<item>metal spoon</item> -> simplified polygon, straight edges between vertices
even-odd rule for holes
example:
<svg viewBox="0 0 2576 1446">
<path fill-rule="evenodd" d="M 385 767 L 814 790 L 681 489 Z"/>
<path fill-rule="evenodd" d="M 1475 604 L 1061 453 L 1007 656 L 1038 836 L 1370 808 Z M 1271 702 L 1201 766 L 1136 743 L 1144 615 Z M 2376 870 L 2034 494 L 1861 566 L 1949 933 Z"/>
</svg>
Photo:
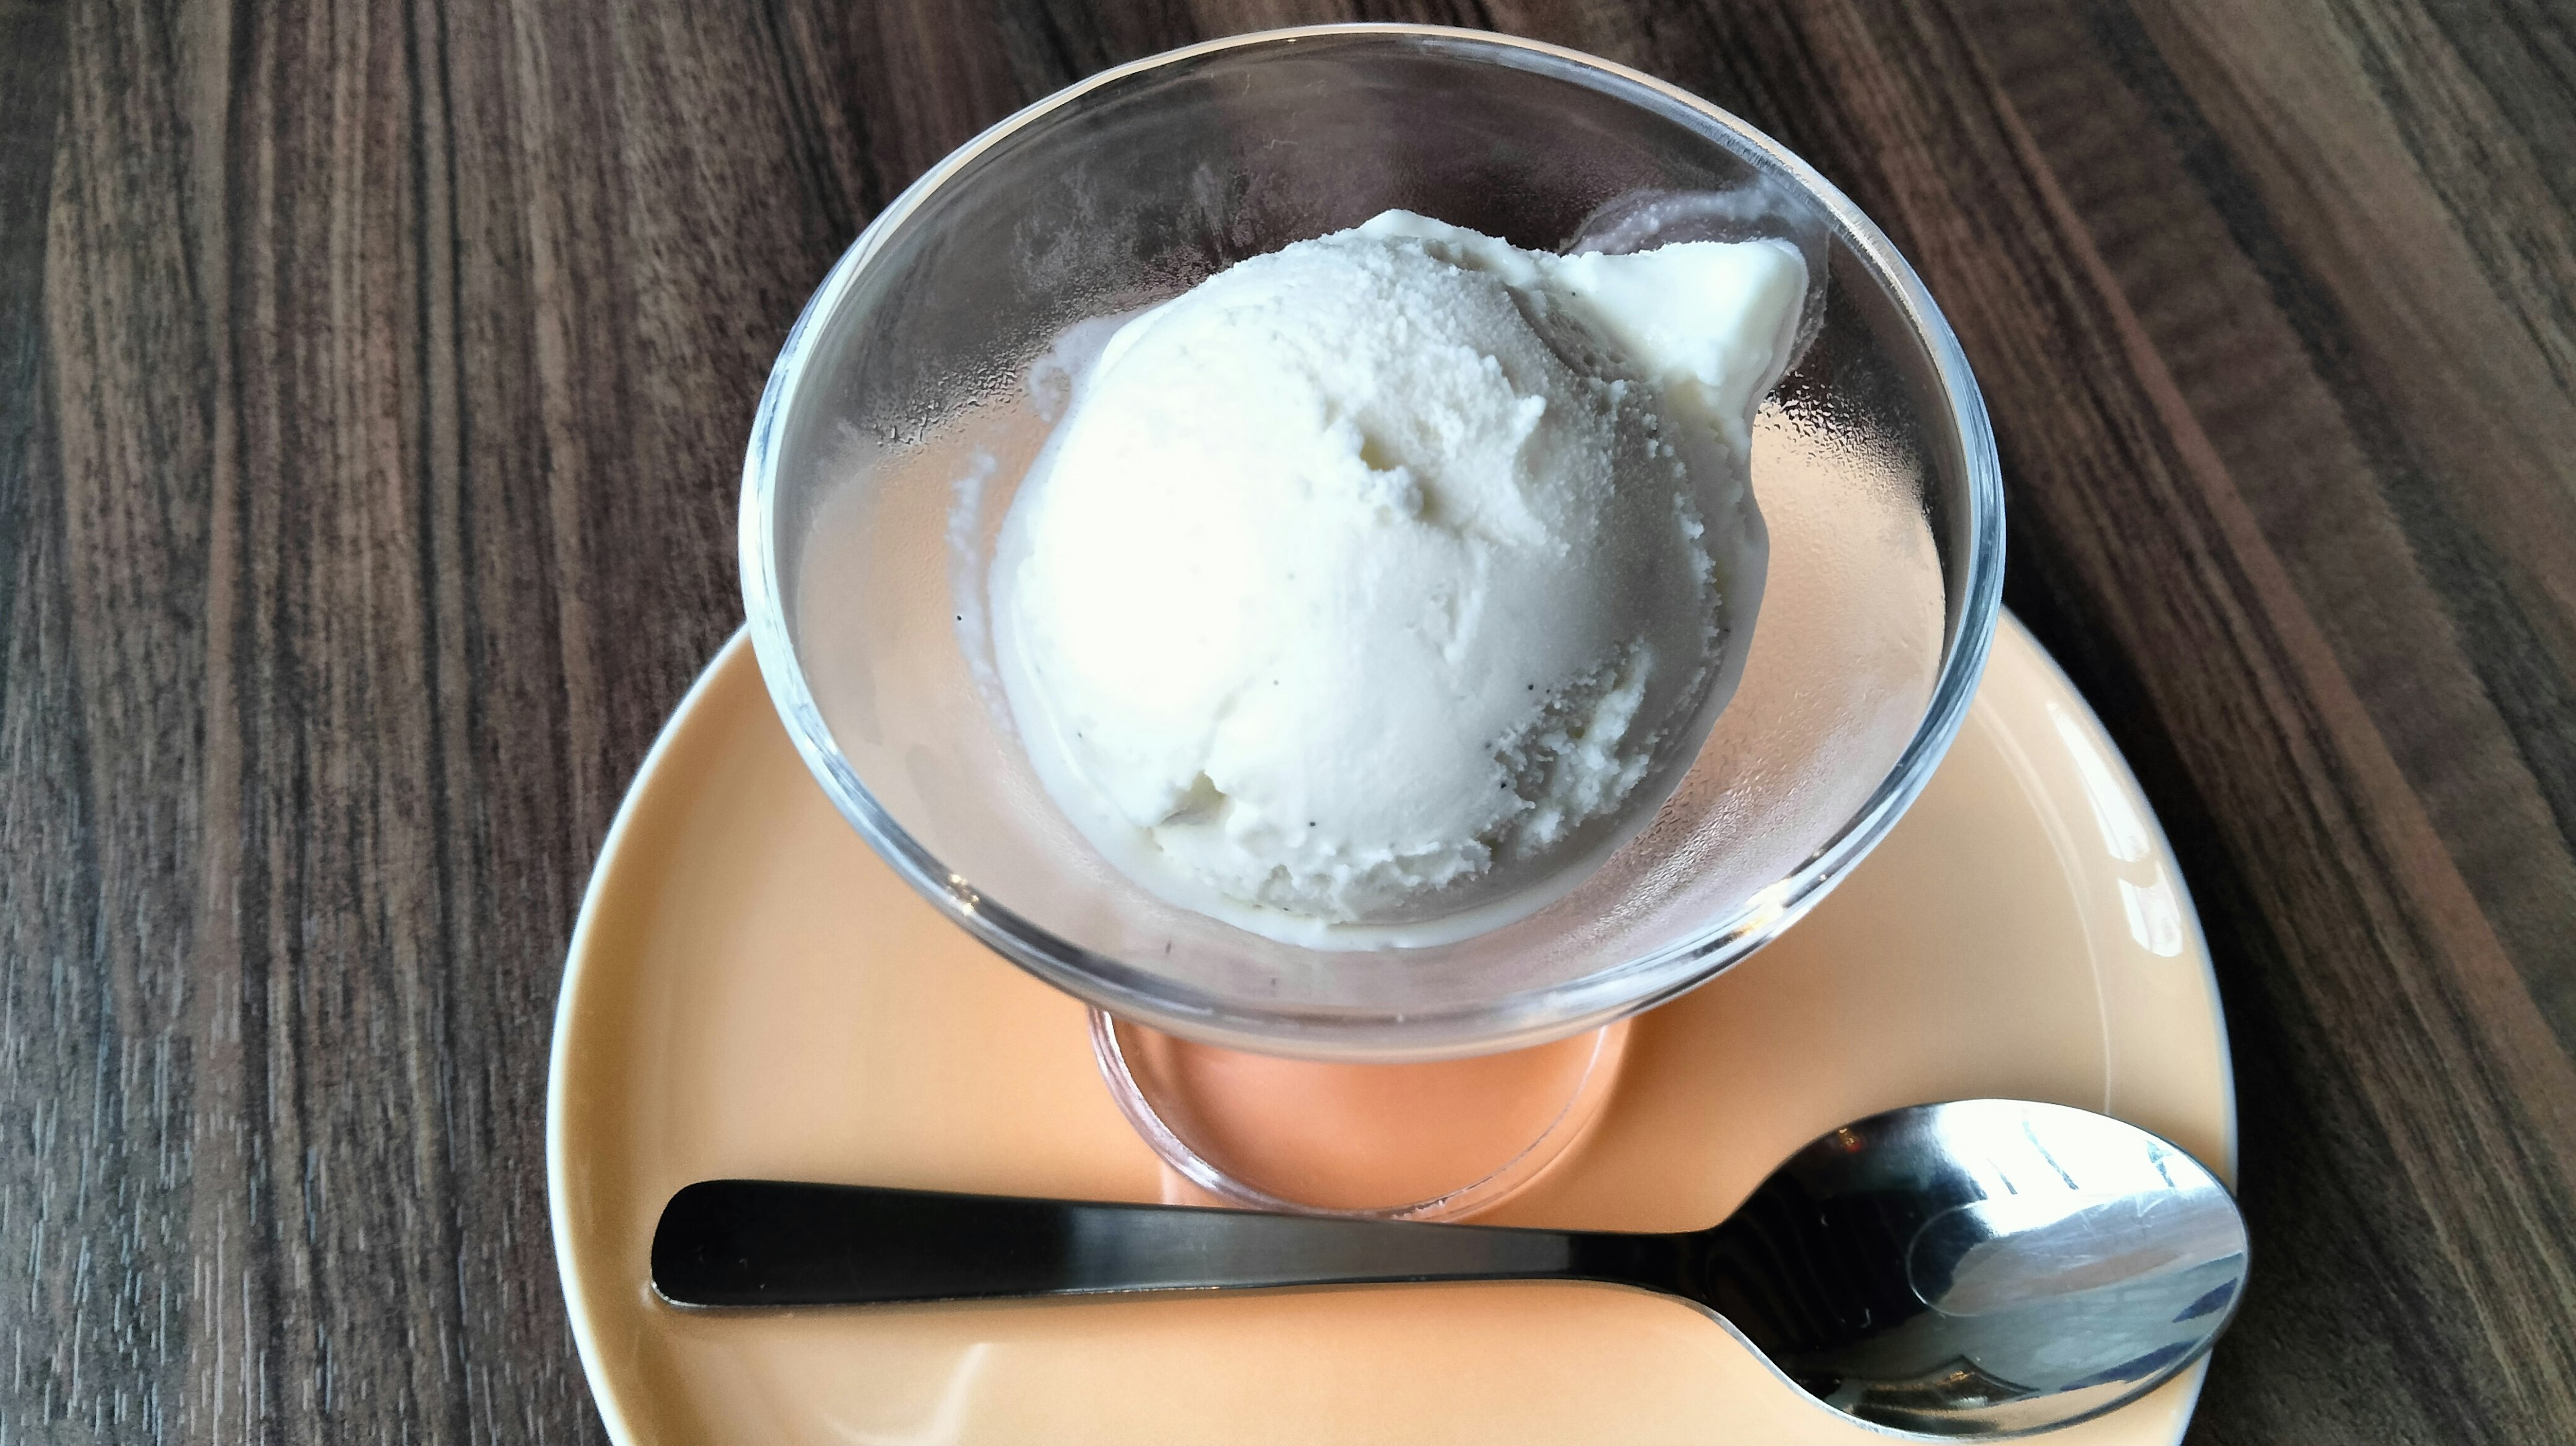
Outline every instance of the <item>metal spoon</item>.
<svg viewBox="0 0 2576 1446">
<path fill-rule="evenodd" d="M 2205 1352 L 2236 1311 L 2249 1256 L 2242 1220 L 2224 1187 L 2179 1147 L 2114 1119 L 2066 1107 L 2002 1099 L 1900 1108 L 1838 1129 L 1800 1149 L 1719 1226 L 1669 1235 L 1515 1229 L 739 1180 L 694 1183 L 668 1202 L 652 1245 L 653 1285 L 668 1301 L 689 1306 L 831 1305 L 1159 1290 L 1505 1279 L 1605 1281 L 1669 1294 L 1709 1310 L 1818 1401 L 1883 1427 L 1944 1437 L 2016 1435 L 2079 1422 L 2149 1391 Z"/>
</svg>

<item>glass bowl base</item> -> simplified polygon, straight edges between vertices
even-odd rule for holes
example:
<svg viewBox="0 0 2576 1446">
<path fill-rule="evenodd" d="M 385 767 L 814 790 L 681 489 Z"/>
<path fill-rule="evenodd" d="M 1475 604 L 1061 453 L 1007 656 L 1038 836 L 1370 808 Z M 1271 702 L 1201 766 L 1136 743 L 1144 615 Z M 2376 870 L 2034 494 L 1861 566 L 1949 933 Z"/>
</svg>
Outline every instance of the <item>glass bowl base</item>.
<svg viewBox="0 0 2576 1446">
<path fill-rule="evenodd" d="M 1629 1031 L 1628 1021 L 1531 1048 L 1431 1063 L 1358 1064 L 1295 1059 L 1225 1049 L 1183 1039 L 1093 1010 L 1089 1015 L 1095 1059 L 1123 1115 L 1174 1173 L 1218 1204 L 1310 1214 L 1413 1220 L 1455 1219 L 1492 1207 L 1532 1182 L 1587 1132 L 1614 1091 Z"/>
</svg>

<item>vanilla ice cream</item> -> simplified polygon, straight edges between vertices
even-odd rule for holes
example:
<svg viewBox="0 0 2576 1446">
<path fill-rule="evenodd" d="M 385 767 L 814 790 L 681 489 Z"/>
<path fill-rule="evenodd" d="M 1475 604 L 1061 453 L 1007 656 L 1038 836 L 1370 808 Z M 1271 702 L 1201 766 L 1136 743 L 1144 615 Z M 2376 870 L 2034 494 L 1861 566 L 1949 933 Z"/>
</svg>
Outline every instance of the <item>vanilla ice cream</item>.
<svg viewBox="0 0 2576 1446">
<path fill-rule="evenodd" d="M 1119 867 L 1164 897 L 1278 938 L 1348 948 L 1456 938 L 1541 907 L 1644 823 L 1691 759 L 1739 672 L 1764 569 L 1763 533 L 1746 484 L 1752 412 L 1788 360 L 1807 278 L 1798 250 L 1782 242 L 1686 243 L 1628 256 L 1540 254 L 1408 213 L 1244 261 L 1122 327 L 1077 384 L 1068 413 L 1011 505 L 992 574 L 995 655 L 1011 714 L 1048 793 Z"/>
</svg>

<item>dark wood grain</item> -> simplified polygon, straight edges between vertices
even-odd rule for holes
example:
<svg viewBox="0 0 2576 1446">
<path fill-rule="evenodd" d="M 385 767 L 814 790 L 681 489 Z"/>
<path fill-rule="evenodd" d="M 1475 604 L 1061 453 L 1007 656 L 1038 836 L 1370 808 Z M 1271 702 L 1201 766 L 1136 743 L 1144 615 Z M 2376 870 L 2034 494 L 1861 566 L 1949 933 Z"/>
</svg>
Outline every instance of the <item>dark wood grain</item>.
<svg viewBox="0 0 2576 1446">
<path fill-rule="evenodd" d="M 1950 313 L 1986 389 L 2010 477 L 2013 603 L 2101 708 L 2166 820 L 2208 924 L 2235 1038 L 2257 1285 L 2212 1374 L 2195 1441 L 2530 1443 L 2576 1439 L 2576 228 L 2576 15 L 2540 0 L 1786 0 L 1365 4 L 905 0 L 876 6 L 456 3 L 196 6 L 0 0 L 0 1440 L 598 1440 L 555 1288 L 541 1172 L 545 1049 L 563 941 L 618 792 L 694 671 L 737 621 L 730 517 L 743 433 L 770 358 L 806 292 L 870 214 L 949 148 L 1021 103 L 1102 66 L 1210 34 L 1351 16 L 1498 26 L 1634 63 L 1741 112 L 1815 161 L 1892 232 Z"/>
</svg>

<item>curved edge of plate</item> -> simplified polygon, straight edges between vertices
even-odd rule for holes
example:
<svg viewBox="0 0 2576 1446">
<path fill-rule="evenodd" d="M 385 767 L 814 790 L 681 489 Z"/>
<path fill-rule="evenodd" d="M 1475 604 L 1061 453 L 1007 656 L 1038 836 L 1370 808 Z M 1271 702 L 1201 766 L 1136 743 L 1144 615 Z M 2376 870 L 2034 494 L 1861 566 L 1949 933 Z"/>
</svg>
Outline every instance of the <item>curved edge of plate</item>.
<svg viewBox="0 0 2576 1446">
<path fill-rule="evenodd" d="M 646 785 L 677 747 L 705 696 L 712 692 L 736 656 L 750 647 L 748 625 L 736 629 L 692 681 L 643 757 L 614 816 L 586 885 L 570 939 L 552 1027 L 547 1081 L 545 1149 L 549 1225 L 569 1321 L 583 1373 L 609 1438 L 619 1446 L 633 1446 L 639 1439 L 616 1393 L 609 1390 L 594 1313 L 575 1257 L 569 1199 L 568 1060 L 586 960 L 591 958 L 601 905 L 637 816 L 651 805 Z"/>
<path fill-rule="evenodd" d="M 2198 961 L 2210 1019 L 2214 1028 L 2221 1106 L 2222 1157 L 2216 1171 L 2232 1192 L 2237 1189 L 2240 1155 L 2238 1108 L 2231 1042 L 2210 948 L 2191 888 L 2175 854 L 2161 818 L 2152 805 L 2127 758 L 2091 704 L 2054 656 L 2011 611 L 2005 610 L 2000 619 L 2045 669 L 2096 741 L 2122 789 L 2136 803 L 2156 855 L 2170 872 L 2178 896 L 2180 920 L 2186 932 L 2188 953 Z"/>
</svg>

